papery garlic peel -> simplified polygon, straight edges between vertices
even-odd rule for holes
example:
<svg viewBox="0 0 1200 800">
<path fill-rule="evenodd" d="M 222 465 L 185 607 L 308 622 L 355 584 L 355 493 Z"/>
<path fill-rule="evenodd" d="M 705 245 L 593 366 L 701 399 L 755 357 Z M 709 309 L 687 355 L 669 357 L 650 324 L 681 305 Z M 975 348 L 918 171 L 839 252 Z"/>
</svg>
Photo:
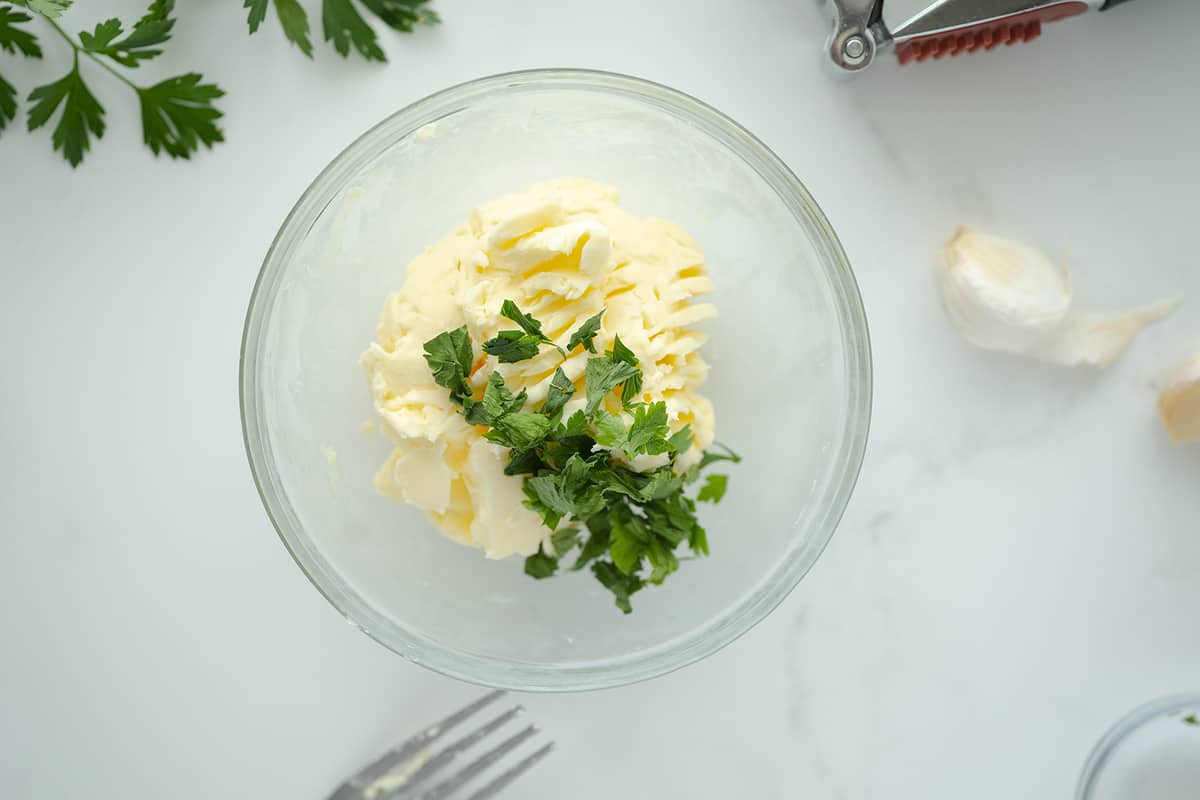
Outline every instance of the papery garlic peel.
<svg viewBox="0 0 1200 800">
<path fill-rule="evenodd" d="M 1173 443 L 1200 441 L 1200 352 L 1179 367 L 1169 384 L 1159 393 L 1158 406 L 1161 419 Z"/>
<path fill-rule="evenodd" d="M 1123 312 L 1105 313 L 1077 312 L 1072 310 L 1072 290 L 1069 273 L 1036 249 L 1017 241 L 978 233 L 961 226 L 941 252 L 939 273 L 943 305 L 950 320 L 969 342 L 987 350 L 1023 355 L 1056 364 L 1108 367 L 1121 355 L 1138 332 L 1149 323 L 1167 316 L 1180 304 L 1175 299 Z"/>
</svg>

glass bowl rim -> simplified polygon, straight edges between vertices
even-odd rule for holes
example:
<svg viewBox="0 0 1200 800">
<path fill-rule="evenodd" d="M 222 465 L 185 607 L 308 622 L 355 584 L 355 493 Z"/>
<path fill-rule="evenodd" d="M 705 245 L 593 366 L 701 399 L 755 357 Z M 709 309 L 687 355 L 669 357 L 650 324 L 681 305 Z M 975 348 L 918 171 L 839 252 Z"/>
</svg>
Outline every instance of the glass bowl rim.
<svg viewBox="0 0 1200 800">
<path fill-rule="evenodd" d="M 1192 693 L 1178 693 L 1160 697 L 1142 704 L 1127 713 L 1109 727 L 1090 752 L 1081 772 L 1076 791 L 1076 800 L 1089 800 L 1112 756 L 1130 736 L 1147 724 L 1161 717 L 1186 708 L 1200 706 L 1200 692 Z"/>
<path fill-rule="evenodd" d="M 470 80 L 431 94 L 389 115 L 345 147 L 306 188 L 283 222 L 266 254 L 251 295 L 244 324 L 239 366 L 239 400 L 244 446 L 260 500 L 278 536 L 306 577 L 347 621 L 401 657 L 459 680 L 516 691 L 582 691 L 625 685 L 668 673 L 713 654 L 758 624 L 799 584 L 826 547 L 842 517 L 861 470 L 870 425 L 872 378 L 869 332 L 859 289 L 843 248 L 822 211 L 790 168 L 764 143 L 732 119 L 694 97 L 658 83 L 618 73 L 580 69 L 550 68 L 508 72 Z M 750 166 L 787 207 L 808 236 L 830 284 L 845 343 L 844 367 L 850 386 L 841 445 L 824 497 L 824 514 L 813 520 L 814 534 L 805 546 L 793 545 L 752 592 L 708 622 L 660 646 L 627 655 L 580 664 L 553 665 L 509 660 L 456 650 L 421 635 L 388 618 L 357 593 L 319 553 L 296 518 L 286 492 L 277 483 L 257 386 L 257 368 L 269 316 L 267 309 L 291 255 L 324 207 L 356 172 L 390 145 L 452 112 L 497 92 L 563 89 L 624 96 L 664 111 L 698 128 Z"/>
</svg>

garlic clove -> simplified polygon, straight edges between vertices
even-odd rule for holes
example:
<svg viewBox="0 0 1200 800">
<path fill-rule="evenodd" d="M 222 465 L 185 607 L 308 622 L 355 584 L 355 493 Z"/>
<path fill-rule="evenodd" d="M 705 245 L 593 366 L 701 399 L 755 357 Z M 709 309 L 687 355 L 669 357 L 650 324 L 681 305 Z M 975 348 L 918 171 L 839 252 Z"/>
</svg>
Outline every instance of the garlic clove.
<svg viewBox="0 0 1200 800">
<path fill-rule="evenodd" d="M 1062 323 L 1070 309 L 1072 294 L 1068 273 L 1035 249 L 1019 242 L 978 233 L 961 226 L 941 253 L 941 282 L 943 305 L 951 321 L 968 341 L 984 349 L 1014 353 L 1027 353 Z"/>
<path fill-rule="evenodd" d="M 961 226 L 941 252 L 940 288 L 947 317 L 966 340 L 984 349 L 1028 356 L 1055 364 L 1108 367 L 1123 353 L 1137 333 L 1148 324 L 1169 315 L 1179 304 L 1179 300 L 1167 301 L 1120 313 L 1072 312 L 1072 291 L 1069 273 L 1038 250 L 1017 241 L 978 233 Z"/>
<path fill-rule="evenodd" d="M 1122 313 L 1100 313 L 1082 312 L 1070 314 L 1060 327 L 1029 354 L 1042 361 L 1069 366 L 1085 365 L 1106 368 L 1112 365 L 1124 352 L 1137 334 L 1150 323 L 1163 319 L 1181 305 L 1181 299 L 1172 299 Z"/>
<path fill-rule="evenodd" d="M 1174 443 L 1200 441 L 1200 352 L 1179 368 L 1168 386 L 1160 392 L 1158 400 L 1159 413 L 1163 424 Z"/>
</svg>

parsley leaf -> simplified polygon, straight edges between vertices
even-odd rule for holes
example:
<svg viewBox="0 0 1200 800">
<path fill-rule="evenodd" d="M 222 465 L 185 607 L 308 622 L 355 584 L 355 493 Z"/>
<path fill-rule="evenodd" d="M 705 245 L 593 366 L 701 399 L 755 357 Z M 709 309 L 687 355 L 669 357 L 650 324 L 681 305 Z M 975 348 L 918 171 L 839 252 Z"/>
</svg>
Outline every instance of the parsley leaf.
<svg viewBox="0 0 1200 800">
<path fill-rule="evenodd" d="M 543 475 L 528 479 L 526 483 L 535 493 L 538 501 L 545 507 L 563 516 L 571 513 L 572 505 L 563 492 L 559 483 L 553 475 Z"/>
<path fill-rule="evenodd" d="M 586 351 L 593 354 L 597 354 L 594 341 L 600 330 L 604 310 L 602 310 L 584 322 L 576 331 L 571 334 L 566 350 L 570 352 L 582 344 Z"/>
<path fill-rule="evenodd" d="M 521 311 L 513 300 L 505 300 L 502 304 L 500 315 L 520 325 L 521 331 L 501 331 L 496 338 L 485 344 L 485 349 L 489 354 L 496 355 L 503 363 L 505 359 L 502 355 L 510 350 L 516 351 L 509 356 L 510 360 L 517 361 L 534 357 L 538 352 L 539 345 L 544 343 L 553 346 L 565 357 L 566 352 L 543 333 L 541 322 Z M 489 345 L 493 346 L 497 350 L 489 349 Z"/>
<path fill-rule="evenodd" d="M 1186 724 L 1194 726 L 1200 726 L 1200 717 L 1196 716 L 1198 715 L 1194 713 L 1184 717 L 1182 721 Z"/>
<path fill-rule="evenodd" d="M 116 18 L 111 18 L 102 23 L 97 23 L 93 34 L 89 34 L 85 31 L 79 34 L 80 41 L 84 50 L 95 53 L 104 54 L 114 39 L 121 34 L 123 29 L 121 21 Z"/>
<path fill-rule="evenodd" d="M 641 404 L 633 407 L 634 420 L 629 430 L 626 446 L 622 448 L 631 456 L 646 454 L 653 455 L 666 452 L 672 448 L 666 438 L 669 433 L 667 409 L 665 402 L 660 401 L 649 405 Z"/>
<path fill-rule="evenodd" d="M 522 489 L 527 498 L 522 504 L 541 517 L 544 525 L 551 530 L 556 529 L 563 516 L 546 506 L 539 499 L 535 490 L 528 481 L 524 481 Z"/>
<path fill-rule="evenodd" d="M 20 52 L 24 56 L 30 58 L 41 58 L 43 54 L 35 35 L 15 25 L 31 21 L 32 16 L 8 6 L 0 6 L 0 49 L 10 53 Z M 16 92 L 14 88 L 11 93 L 15 96 Z"/>
<path fill-rule="evenodd" d="M 587 399 L 586 412 L 589 416 L 594 415 L 607 395 L 617 386 L 630 380 L 635 376 L 641 376 L 636 366 L 604 357 L 588 359 L 585 375 L 585 386 Z"/>
<path fill-rule="evenodd" d="M 52 135 L 54 150 L 61 150 L 73 167 L 81 162 L 85 153 L 90 147 L 90 136 L 102 137 L 105 128 L 103 108 L 85 84 L 79 71 L 78 55 L 70 72 L 58 81 L 35 88 L 29 96 L 28 129 L 32 131 L 47 123 L 61 104 L 64 108 Z"/>
<path fill-rule="evenodd" d="M 614 337 L 613 349 L 607 354 L 612 361 L 627 364 L 635 368 L 639 367 L 639 361 L 635 354 L 626 346 L 622 343 L 618 335 Z M 631 378 L 625 382 L 622 394 L 622 402 L 627 403 L 632 402 L 640 394 L 642 387 L 642 375 L 639 368 Z"/>
<path fill-rule="evenodd" d="M 555 425 L 550 419 L 539 413 L 511 413 L 498 418 L 494 423 L 494 427 L 485 436 L 490 441 L 519 450 L 528 450 L 541 444 L 552 431 Z"/>
<path fill-rule="evenodd" d="M 286 39 L 297 47 L 305 56 L 312 58 L 313 50 L 307 13 L 297 0 L 273 0 L 276 14 Z M 251 34 L 255 33 L 266 16 L 269 0 L 245 0 L 244 7 L 249 8 L 248 23 Z"/>
<path fill-rule="evenodd" d="M 546 466 L 535 450 L 520 451 L 511 449 L 509 461 L 504 470 L 505 475 L 533 475 Z"/>
<path fill-rule="evenodd" d="M 203 145 L 211 149 L 213 144 L 224 141 L 223 132 L 215 123 L 223 114 L 212 105 L 212 101 L 225 94 L 216 84 L 201 84 L 202 76 L 196 72 L 166 79 L 150 87 L 138 89 L 142 115 L 144 140 L 154 154 L 165 152 L 173 158 L 187 159 Z"/>
<path fill-rule="evenodd" d="M 602 409 L 598 409 L 594 417 L 596 432 L 596 440 L 599 444 L 612 449 L 620 449 L 627 439 L 627 433 L 625 425 L 622 419 L 619 415 L 612 414 Z"/>
<path fill-rule="evenodd" d="M 678 492 L 682 487 L 684 482 L 682 476 L 676 475 L 670 466 L 666 466 L 650 474 L 640 491 L 639 500 L 648 501 L 662 498 Z"/>
<path fill-rule="evenodd" d="M 32 21 L 30 15 L 6 5 L 0 7 L 0 49 L 10 53 L 18 53 L 29 58 L 41 58 L 43 54 L 35 35 L 17 26 L 17 24 Z M 9 122 L 16 119 L 18 90 L 0 75 L 0 131 L 4 130 Z"/>
<path fill-rule="evenodd" d="M 474 363 L 474 358 L 467 325 L 464 325 L 456 330 L 444 332 L 424 343 L 425 358 L 433 373 L 434 380 L 437 384 L 450 389 L 451 399 L 460 404 L 472 394 L 468 379 Z"/>
<path fill-rule="evenodd" d="M 609 358 L 615 362 L 626 363 L 635 367 L 639 366 L 639 361 L 635 354 L 621 341 L 619 335 L 614 337 L 614 342 L 612 350 L 608 354 Z"/>
<path fill-rule="evenodd" d="M 17 90 L 0 75 L 0 132 L 3 131 L 9 121 L 15 119 L 17 111 Z"/>
<path fill-rule="evenodd" d="M 652 568 L 648 581 L 656 585 L 661 585 L 665 578 L 678 569 L 679 563 L 671 548 L 664 545 L 663 540 L 656 536 L 652 538 L 646 548 L 646 556 Z"/>
<path fill-rule="evenodd" d="M 601 561 L 592 564 L 592 570 L 597 579 L 614 594 L 616 606 L 628 615 L 632 610 L 630 599 L 631 595 L 640 590 L 645 584 L 635 576 L 622 573 L 609 563 Z"/>
<path fill-rule="evenodd" d="M 685 424 L 681 429 L 670 436 L 667 440 L 671 450 L 676 453 L 683 453 L 689 450 L 693 443 L 693 434 L 689 424 Z"/>
<path fill-rule="evenodd" d="M 624 514 L 613 519 L 612 529 L 608 535 L 608 554 L 612 555 L 612 565 L 627 575 L 633 575 L 641 567 L 643 555 L 652 538 L 641 519 L 626 509 Z"/>
<path fill-rule="evenodd" d="M 424 24 L 431 25 L 440 23 L 440 18 L 432 9 L 423 8 L 430 0 L 362 0 L 363 4 L 373 13 L 392 29 L 406 33 L 412 32 L 417 25 Z"/>
<path fill-rule="evenodd" d="M 650 502 L 642 507 L 651 528 L 655 534 L 664 538 L 673 546 L 677 546 L 690 537 L 697 522 L 693 513 L 682 494 L 676 493 Z"/>
<path fill-rule="evenodd" d="M 585 543 L 577 560 L 571 568 L 574 572 L 580 570 L 590 562 L 603 555 L 608 551 L 611 528 L 611 523 L 607 515 L 598 514 L 587 520 L 587 525 L 589 532 L 589 538 Z"/>
<path fill-rule="evenodd" d="M 22 5 L 39 14 L 48 18 L 53 19 L 58 18 L 64 12 L 71 7 L 73 0 L 15 0 L 18 5 Z"/>
<path fill-rule="evenodd" d="M 561 473 L 540 475 L 526 480 L 526 484 L 532 491 L 541 507 L 549 510 L 561 516 L 572 515 L 577 519 L 585 519 L 603 510 L 605 503 L 602 494 L 597 487 L 589 485 L 588 480 L 591 466 L 577 455 L 573 455 L 567 461 Z"/>
<path fill-rule="evenodd" d="M 524 570 L 526 574 L 536 579 L 543 579 L 553 576 L 557 569 L 558 563 L 557 559 L 547 555 L 539 549 L 536 553 L 526 558 L 525 563 Z"/>
<path fill-rule="evenodd" d="M 636 472 L 618 464 L 611 465 L 594 469 L 592 475 L 594 481 L 598 483 L 604 492 L 611 495 L 620 495 L 636 501 L 641 501 L 645 499 L 644 494 L 645 489 L 652 479 L 645 474 Z"/>
<path fill-rule="evenodd" d="M 504 415 L 518 412 L 523 408 L 527 398 L 525 390 L 514 396 L 507 387 L 504 377 L 497 371 L 490 376 L 485 391 L 483 399 L 478 405 L 482 410 L 488 424 L 492 424 Z"/>
<path fill-rule="evenodd" d="M 569 527 L 556 532 L 551 537 L 551 544 L 556 558 L 560 558 L 576 546 L 580 536 L 580 530 L 575 527 Z"/>
<path fill-rule="evenodd" d="M 489 441 L 501 444 L 522 452 L 529 451 L 542 443 L 555 427 L 554 422 L 540 413 L 520 413 L 527 399 L 525 390 L 514 396 L 506 386 L 503 376 L 498 372 L 493 372 L 488 381 L 483 400 L 477 403 L 467 398 L 466 414 L 468 423 L 492 425 L 492 429 L 485 434 Z M 471 347 L 468 338 L 467 347 Z"/>
<path fill-rule="evenodd" d="M 348 56 L 351 46 L 369 61 L 386 62 L 386 57 L 377 42 L 376 33 L 364 20 L 350 0 L 323 0 L 322 13 L 324 39 L 332 42 L 335 50 L 344 57 Z"/>
<path fill-rule="evenodd" d="M 544 460 L 558 468 L 565 464 L 573 454 L 585 459 L 592 459 L 594 455 L 595 442 L 590 434 L 588 423 L 582 411 L 578 411 L 564 424 L 558 425 L 552 437 L 548 437 L 548 441 L 544 449 Z"/>
<path fill-rule="evenodd" d="M 501 363 L 515 363 L 533 358 L 538 355 L 541 341 L 539 337 L 529 335 L 516 330 L 505 330 L 499 332 L 496 337 L 485 342 L 483 346 L 484 351 L 489 355 L 495 356 Z"/>
<path fill-rule="evenodd" d="M 716 453 L 709 451 L 705 452 L 697 466 L 701 470 L 713 463 L 724 461 L 729 461 L 733 463 L 740 463 L 743 458 L 725 446 L 718 443 L 715 445 L 725 451 L 724 453 Z"/>
<path fill-rule="evenodd" d="M 274 0 L 276 13 L 286 38 L 298 48 L 306 56 L 312 59 L 313 51 L 307 14 L 297 0 Z"/>
<path fill-rule="evenodd" d="M 124 39 L 116 39 L 124 31 L 120 19 L 112 18 L 96 25 L 93 33 L 81 32 L 79 38 L 83 51 L 105 56 L 126 67 L 136 68 L 141 61 L 149 60 L 161 54 L 162 50 L 152 48 L 169 40 L 176 21 L 169 16 L 174 9 L 174 0 L 156 0 Z"/>
<path fill-rule="evenodd" d="M 249 9 L 247 22 L 251 34 L 255 34 L 266 16 L 269 0 L 244 0 L 243 7 Z"/>
<path fill-rule="evenodd" d="M 724 496 L 727 488 L 728 477 L 720 474 L 708 475 L 705 485 L 700 490 L 697 496 L 697 500 L 701 502 L 706 502 L 719 503 Z"/>
<path fill-rule="evenodd" d="M 673 469 L 669 464 L 651 473 L 639 473 L 617 464 L 595 468 L 592 473 L 592 479 L 606 494 L 623 496 L 640 503 L 648 502 L 658 497 L 678 491 L 683 485 L 683 477 L 675 474 Z"/>
<path fill-rule="evenodd" d="M 540 412 L 547 416 L 552 416 L 560 412 L 576 391 L 574 386 L 560 367 L 556 369 L 555 373 L 548 387 L 547 397 Z"/>
<path fill-rule="evenodd" d="M 646 537 L 639 537 L 637 533 L 640 522 L 632 514 L 626 522 L 619 519 L 614 520 L 610 534 L 610 540 L 609 551 L 614 565 L 625 575 L 633 575 L 640 567 Z"/>
<path fill-rule="evenodd" d="M 506 299 L 502 304 L 501 311 L 501 316 L 517 323 L 525 333 L 544 340 L 541 322 L 521 311 L 514 301 Z"/>
<path fill-rule="evenodd" d="M 583 410 L 581 409 L 575 412 L 566 422 L 559 431 L 559 439 L 566 439 L 584 436 L 588 435 L 588 425 L 587 418 Z"/>
<path fill-rule="evenodd" d="M 602 489 L 591 481 L 592 465 L 576 454 L 571 456 L 565 463 L 559 477 L 561 489 L 571 506 L 570 513 L 577 519 L 587 519 L 603 511 L 606 505 Z"/>
<path fill-rule="evenodd" d="M 352 47 L 369 61 L 386 62 L 386 56 L 379 46 L 376 32 L 359 11 L 353 0 L 322 0 L 322 18 L 324 39 L 331 42 L 340 55 L 347 57 Z M 251 33 L 255 33 L 266 17 L 268 5 L 273 2 L 286 38 L 311 59 L 313 52 L 307 13 L 299 0 L 244 0 L 244 7 L 248 9 L 247 23 Z M 389 27 L 399 32 L 410 33 L 419 25 L 435 25 L 441 22 L 438 13 L 426 7 L 431 0 L 357 0 L 373 15 Z"/>
<path fill-rule="evenodd" d="M 633 422 L 627 431 L 621 417 L 599 409 L 595 416 L 597 442 L 609 448 L 620 450 L 629 456 L 662 454 L 671 450 L 671 445 L 665 437 L 669 432 L 665 402 L 659 402 L 650 405 L 640 404 L 630 407 L 633 414 Z"/>
<path fill-rule="evenodd" d="M 496 337 L 487 341 L 483 347 L 487 354 L 495 356 L 502 363 L 513 363 L 537 357 L 541 344 L 548 344 L 556 348 L 565 357 L 566 353 L 542 332 L 541 322 L 530 316 L 523 313 L 512 300 L 504 300 L 500 315 L 517 323 L 522 330 L 501 330 Z"/>
</svg>

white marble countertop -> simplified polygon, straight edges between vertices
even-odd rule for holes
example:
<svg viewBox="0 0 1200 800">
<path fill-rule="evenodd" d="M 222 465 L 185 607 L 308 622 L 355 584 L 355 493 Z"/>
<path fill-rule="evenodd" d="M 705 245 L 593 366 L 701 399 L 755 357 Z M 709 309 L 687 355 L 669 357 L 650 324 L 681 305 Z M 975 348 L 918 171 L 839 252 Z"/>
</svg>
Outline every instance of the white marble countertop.
<svg viewBox="0 0 1200 800">
<path fill-rule="evenodd" d="M 176 40 L 153 76 L 197 66 L 224 85 L 227 143 L 187 164 L 154 159 L 142 148 L 132 98 L 101 75 L 92 84 L 109 109 L 109 130 L 76 173 L 50 151 L 48 135 L 10 127 L 0 139 L 0 603 L 3 625 L 0 796 L 28 798 L 315 798 L 375 750 L 477 694 L 477 690 L 408 664 L 348 626 L 307 582 L 274 536 L 249 478 L 238 424 L 236 366 L 245 303 L 263 253 L 294 199 L 340 147 L 391 111 L 443 86 L 488 73 L 535 66 L 583 66 L 627 72 L 673 85 L 712 103 L 757 133 L 797 171 L 827 212 L 858 272 L 873 332 L 877 390 L 873 434 L 859 488 L 831 545 L 808 578 L 766 622 L 710 660 L 646 684 L 595 694 L 522 698 L 560 745 L 554 757 L 520 784 L 513 797 L 965 798 L 1067 798 L 1087 751 L 1111 720 L 1145 699 L 1200 683 L 1200 448 L 1171 448 L 1155 420 L 1155 386 L 1167 367 L 1200 344 L 1200 271 L 1195 248 L 1200 117 L 1193 50 L 1200 3 L 1143 2 L 1051 28 L 1038 44 L 899 70 L 885 63 L 855 82 L 830 81 L 818 61 L 826 25 L 811 0 L 696 3 L 683 0 L 610 0 L 607 4 L 439 1 L 445 25 L 407 38 L 383 36 L 393 63 L 384 68 L 338 59 L 324 46 L 311 64 L 286 46 L 273 18 L 253 40 L 235 3 L 185 3 Z M 1117 306 L 1180 294 L 1190 301 L 1169 321 L 1148 331 L 1111 372 L 1093 376 L 972 351 L 949 332 L 931 284 L 932 255 L 958 222 L 1023 238 L 1070 257 L 1081 303 Z M 20 86 L 56 77 L 57 42 L 45 40 L 54 57 L 39 65 L 0 55 L 0 71 Z M 94 22 L 81 8 L 67 22 Z"/>
</svg>

